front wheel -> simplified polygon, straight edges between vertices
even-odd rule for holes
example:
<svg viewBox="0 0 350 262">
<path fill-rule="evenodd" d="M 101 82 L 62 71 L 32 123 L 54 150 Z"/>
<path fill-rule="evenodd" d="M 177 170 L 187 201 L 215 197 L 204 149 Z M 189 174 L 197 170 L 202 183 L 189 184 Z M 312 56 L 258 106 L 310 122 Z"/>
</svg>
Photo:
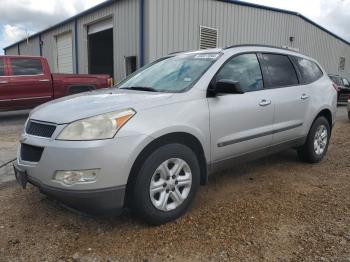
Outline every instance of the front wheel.
<svg viewBox="0 0 350 262">
<path fill-rule="evenodd" d="M 184 145 L 175 143 L 161 146 L 146 158 L 141 167 L 132 186 L 131 202 L 131 206 L 134 211 L 145 219 L 148 223 L 156 225 L 162 224 L 176 219 L 185 213 L 193 200 L 200 183 L 200 169 L 198 160 L 194 152 L 188 147 Z"/>
<path fill-rule="evenodd" d="M 303 146 L 298 149 L 298 154 L 300 159 L 307 162 L 311 163 L 315 163 L 320 162 L 326 153 L 328 148 L 330 137 L 330 128 L 329 123 L 326 118 L 321 116 L 316 119 L 312 125 L 307 138 L 306 142 Z"/>
</svg>

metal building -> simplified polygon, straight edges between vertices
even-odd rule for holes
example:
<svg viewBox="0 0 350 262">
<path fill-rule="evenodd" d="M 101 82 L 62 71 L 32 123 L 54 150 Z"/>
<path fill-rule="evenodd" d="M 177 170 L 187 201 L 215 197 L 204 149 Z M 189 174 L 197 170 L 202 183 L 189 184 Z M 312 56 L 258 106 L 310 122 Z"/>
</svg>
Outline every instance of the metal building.
<svg viewBox="0 0 350 262">
<path fill-rule="evenodd" d="M 45 30 L 37 33 L 28 38 L 4 48 L 5 54 L 36 55 L 41 55 L 47 58 L 53 72 L 74 73 L 107 73 L 111 75 L 118 81 L 137 68 L 164 55 L 177 51 L 192 50 L 211 47 L 223 47 L 235 44 L 253 43 L 287 47 L 295 49 L 318 60 L 329 73 L 338 74 L 350 77 L 350 43 L 298 13 L 232 0 L 109 0 L 99 5 Z"/>
</svg>

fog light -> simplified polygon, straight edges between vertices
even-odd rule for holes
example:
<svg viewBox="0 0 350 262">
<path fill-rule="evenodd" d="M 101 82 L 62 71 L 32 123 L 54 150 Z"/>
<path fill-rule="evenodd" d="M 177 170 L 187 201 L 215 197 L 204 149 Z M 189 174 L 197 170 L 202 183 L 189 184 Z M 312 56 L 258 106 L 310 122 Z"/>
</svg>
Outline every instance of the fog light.
<svg viewBox="0 0 350 262">
<path fill-rule="evenodd" d="M 97 175 L 99 171 L 98 169 L 93 169 L 89 170 L 85 170 L 65 171 L 56 171 L 54 176 L 54 180 L 59 181 L 65 183 L 63 184 L 72 185 L 78 183 L 88 183 L 96 181 Z"/>
</svg>

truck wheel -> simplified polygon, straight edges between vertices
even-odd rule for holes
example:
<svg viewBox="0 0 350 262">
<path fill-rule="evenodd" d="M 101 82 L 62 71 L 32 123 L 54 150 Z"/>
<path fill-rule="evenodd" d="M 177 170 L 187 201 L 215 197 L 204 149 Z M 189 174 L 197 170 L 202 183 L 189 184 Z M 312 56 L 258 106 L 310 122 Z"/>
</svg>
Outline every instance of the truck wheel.
<svg viewBox="0 0 350 262">
<path fill-rule="evenodd" d="M 328 148 L 330 137 L 330 127 L 327 119 L 321 116 L 316 119 L 312 125 L 307 138 L 306 143 L 302 147 L 298 148 L 298 155 L 300 159 L 306 162 L 315 163 L 320 162 L 326 153 Z"/>
<path fill-rule="evenodd" d="M 200 169 L 198 160 L 194 152 L 188 147 L 184 145 L 175 143 L 161 146 L 157 149 L 145 159 L 139 170 L 131 189 L 131 208 L 147 222 L 154 225 L 162 224 L 176 219 L 185 213 L 193 200 L 200 183 Z"/>
</svg>

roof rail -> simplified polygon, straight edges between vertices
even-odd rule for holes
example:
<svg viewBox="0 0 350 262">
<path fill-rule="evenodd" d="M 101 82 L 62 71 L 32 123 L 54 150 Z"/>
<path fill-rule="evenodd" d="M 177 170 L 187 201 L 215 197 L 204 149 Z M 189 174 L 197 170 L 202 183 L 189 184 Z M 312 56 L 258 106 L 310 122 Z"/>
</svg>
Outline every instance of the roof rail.
<svg viewBox="0 0 350 262">
<path fill-rule="evenodd" d="M 172 55 L 185 52 L 186 51 L 174 51 L 176 52 L 172 52 L 167 55 Z"/>
<path fill-rule="evenodd" d="M 271 45 L 259 44 L 236 44 L 238 45 L 233 45 L 223 48 L 225 50 L 233 48 L 242 47 L 262 47 L 273 48 L 277 49 L 286 50 L 298 53 L 300 52 L 292 48 L 290 48 L 286 46 L 279 47 Z"/>
</svg>

